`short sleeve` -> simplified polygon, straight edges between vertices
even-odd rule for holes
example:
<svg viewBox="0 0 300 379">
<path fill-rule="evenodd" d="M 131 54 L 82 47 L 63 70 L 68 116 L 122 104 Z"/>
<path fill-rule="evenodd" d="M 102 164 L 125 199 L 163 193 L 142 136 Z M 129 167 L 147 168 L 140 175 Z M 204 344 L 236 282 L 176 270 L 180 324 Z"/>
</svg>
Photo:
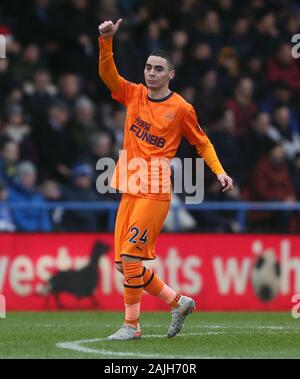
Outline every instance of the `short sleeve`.
<svg viewBox="0 0 300 379">
<path fill-rule="evenodd" d="M 117 92 L 112 92 L 112 98 L 126 106 L 128 106 L 133 98 L 138 95 L 138 94 L 141 89 L 142 85 L 133 83 L 128 81 L 122 77 L 121 76 L 119 77 L 120 83 L 120 90 Z"/>
<path fill-rule="evenodd" d="M 188 141 L 191 145 L 199 145 L 209 142 L 208 138 L 202 129 L 198 121 L 196 113 L 192 105 L 188 104 L 184 109 L 182 128 L 182 134 Z"/>
</svg>

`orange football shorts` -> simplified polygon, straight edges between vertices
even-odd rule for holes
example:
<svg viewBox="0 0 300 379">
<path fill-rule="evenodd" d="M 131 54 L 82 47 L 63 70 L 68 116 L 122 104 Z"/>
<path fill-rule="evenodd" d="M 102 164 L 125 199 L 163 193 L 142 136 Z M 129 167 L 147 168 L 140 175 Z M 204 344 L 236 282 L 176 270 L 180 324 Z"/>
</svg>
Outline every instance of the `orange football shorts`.
<svg viewBox="0 0 300 379">
<path fill-rule="evenodd" d="M 160 232 L 169 210 L 170 204 L 170 200 L 157 200 L 139 197 L 125 193 L 123 192 L 117 215 L 115 227 L 115 262 L 121 262 L 121 256 L 124 255 L 140 258 L 143 260 L 150 260 L 155 259 L 155 241 Z"/>
</svg>

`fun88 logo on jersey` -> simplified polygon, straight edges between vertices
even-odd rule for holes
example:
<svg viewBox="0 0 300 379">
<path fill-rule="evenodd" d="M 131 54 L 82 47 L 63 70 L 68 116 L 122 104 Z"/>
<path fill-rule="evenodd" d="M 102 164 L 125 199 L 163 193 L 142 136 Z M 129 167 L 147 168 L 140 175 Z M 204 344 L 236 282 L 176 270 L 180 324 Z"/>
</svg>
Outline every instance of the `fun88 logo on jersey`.
<svg viewBox="0 0 300 379">
<path fill-rule="evenodd" d="M 0 294 L 0 318 L 6 318 L 6 301 L 5 296 Z"/>
</svg>

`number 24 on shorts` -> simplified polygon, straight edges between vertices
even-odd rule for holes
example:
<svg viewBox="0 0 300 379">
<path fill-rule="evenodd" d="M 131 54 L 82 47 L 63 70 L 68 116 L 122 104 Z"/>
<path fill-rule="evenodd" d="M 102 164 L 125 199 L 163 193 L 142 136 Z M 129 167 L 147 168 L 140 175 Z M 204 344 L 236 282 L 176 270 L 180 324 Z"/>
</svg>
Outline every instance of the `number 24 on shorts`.
<svg viewBox="0 0 300 379">
<path fill-rule="evenodd" d="M 142 234 L 139 229 L 140 228 L 134 227 L 132 227 L 130 231 L 130 232 L 134 234 L 132 236 L 129 240 L 130 243 L 136 244 L 138 242 L 147 243 L 147 235 L 148 231 L 149 230 L 145 229 Z M 138 237 L 140 234 L 141 236 L 138 239 Z"/>
</svg>

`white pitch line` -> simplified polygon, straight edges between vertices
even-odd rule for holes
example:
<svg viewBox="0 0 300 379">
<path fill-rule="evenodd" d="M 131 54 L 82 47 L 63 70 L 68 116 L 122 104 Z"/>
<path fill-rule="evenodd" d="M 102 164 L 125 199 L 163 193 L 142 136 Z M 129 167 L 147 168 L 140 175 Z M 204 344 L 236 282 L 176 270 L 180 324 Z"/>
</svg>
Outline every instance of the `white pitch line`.
<svg viewBox="0 0 300 379">
<path fill-rule="evenodd" d="M 119 351 L 113 351 L 101 349 L 95 349 L 83 346 L 81 345 L 83 344 L 99 342 L 110 342 L 103 338 L 98 338 L 94 339 L 90 339 L 56 343 L 56 347 L 85 353 L 91 353 L 106 356 L 124 356 L 142 358 L 158 358 L 171 359 L 182 358 L 182 355 L 164 355 L 152 353 L 123 352 Z M 282 326 L 266 325 L 268 326 L 243 326 L 243 334 L 245 329 L 252 330 L 284 330 L 288 332 L 299 332 L 300 328 L 294 328 Z M 241 327 L 234 325 L 211 325 L 207 324 L 201 325 L 192 325 L 193 328 L 216 329 L 240 329 Z M 211 331 L 195 332 L 180 334 L 177 337 L 208 335 L 221 335 L 227 332 L 219 330 L 221 331 Z M 185 356 L 186 359 L 208 359 L 223 358 L 218 356 Z M 166 335 L 144 335 L 143 338 L 166 338 Z M 148 326 L 154 328 L 163 326 L 161 325 L 157 325 L 145 324 L 142 326 Z M 114 326 L 116 325 L 104 323 L 103 326 L 110 327 Z"/>
<path fill-rule="evenodd" d="M 199 324 L 197 325 L 190 325 L 190 327 L 208 328 L 215 329 L 247 329 L 251 330 L 255 329 L 262 330 L 296 330 L 300 331 L 300 328 L 296 327 L 284 326 L 277 326 L 267 325 L 263 326 L 247 325 L 213 325 L 205 324 L 203 325 Z"/>
<path fill-rule="evenodd" d="M 173 359 L 178 359 L 182 358 L 182 355 L 164 355 L 151 353 L 147 354 L 135 352 L 126 352 L 103 350 L 94 349 L 87 347 L 82 346 L 82 344 L 100 342 L 104 341 L 107 342 L 106 338 L 98 338 L 94 339 L 90 339 L 65 342 L 56 343 L 56 347 L 66 349 L 73 350 L 79 352 L 88 353 L 92 353 L 105 356 L 109 355 L 116 356 L 125 356 L 141 358 L 150 358 Z M 224 334 L 221 332 L 203 332 L 201 333 L 193 333 L 179 334 L 176 338 L 185 336 L 204 335 L 209 335 Z M 185 356 L 184 359 L 214 359 L 218 357 L 214 356 L 201 356 Z M 142 338 L 166 338 L 166 335 L 146 335 Z"/>
<path fill-rule="evenodd" d="M 296 331 L 300 331 L 300 327 L 265 325 L 267 326 L 260 325 L 262 326 L 248 325 L 231 325 L 225 324 L 227 325 L 199 324 L 192 324 L 184 328 L 215 329 L 244 329 L 242 330 L 248 329 L 252 331 L 253 329 L 260 330 L 277 330 Z M 48 328 L 86 328 L 91 326 L 87 324 L 83 324 L 76 325 L 75 323 L 71 325 L 62 324 L 64 325 L 56 324 L 51 324 L 47 325 L 41 324 L 36 324 L 35 327 Z M 142 327 L 153 328 L 161 328 L 166 327 L 169 325 L 158 324 L 142 323 Z M 113 327 L 117 327 L 120 323 L 105 323 L 97 322 L 97 325 L 100 326 L 109 328 Z"/>
<path fill-rule="evenodd" d="M 295 332 L 299 333 L 300 332 L 300 328 L 299 327 L 289 326 L 276 326 L 268 325 L 264 326 L 246 325 L 211 325 L 191 324 L 193 325 L 186 326 L 186 328 L 201 329 L 218 329 L 222 330 L 222 329 L 226 330 L 231 329 L 233 333 L 233 331 L 238 331 L 242 329 L 241 333 L 242 332 L 255 332 L 256 330 L 269 331 L 275 330 L 289 332 Z M 163 326 L 159 325 L 143 324 L 143 328 L 144 326 L 147 327 L 160 328 Z"/>
</svg>

